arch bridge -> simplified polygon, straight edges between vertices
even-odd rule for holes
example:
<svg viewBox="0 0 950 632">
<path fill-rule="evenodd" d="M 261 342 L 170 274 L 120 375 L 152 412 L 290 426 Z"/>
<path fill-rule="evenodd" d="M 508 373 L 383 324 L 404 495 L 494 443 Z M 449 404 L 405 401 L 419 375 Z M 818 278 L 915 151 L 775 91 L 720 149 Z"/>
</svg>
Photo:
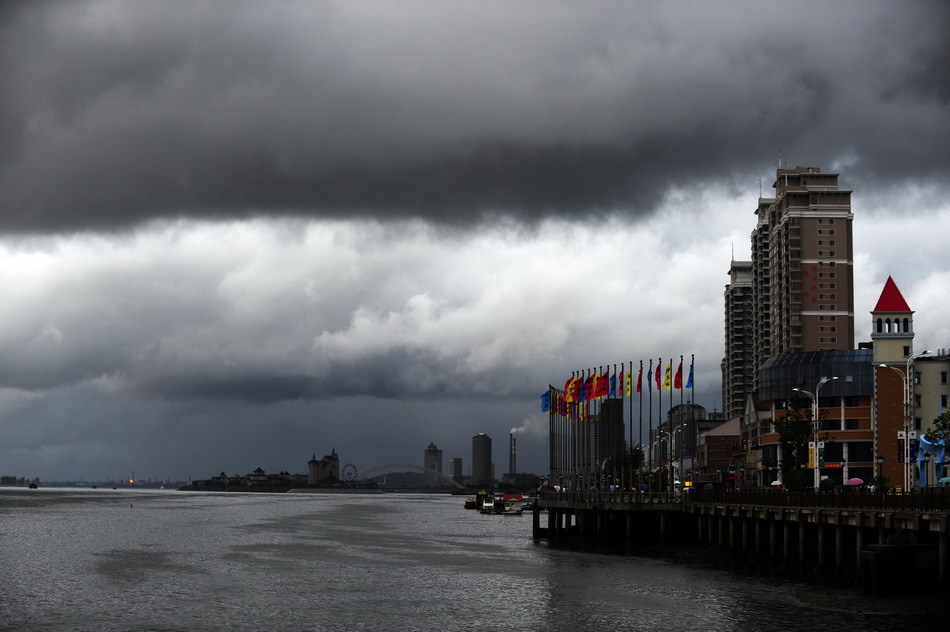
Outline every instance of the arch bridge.
<svg viewBox="0 0 950 632">
<path fill-rule="evenodd" d="M 428 474 L 432 474 L 448 484 L 460 489 L 466 488 L 450 477 L 440 472 L 417 465 L 413 464 L 385 464 L 371 467 L 356 473 L 355 478 L 357 480 L 363 479 L 366 475 L 389 469 L 398 468 L 407 468 L 424 472 Z"/>
</svg>

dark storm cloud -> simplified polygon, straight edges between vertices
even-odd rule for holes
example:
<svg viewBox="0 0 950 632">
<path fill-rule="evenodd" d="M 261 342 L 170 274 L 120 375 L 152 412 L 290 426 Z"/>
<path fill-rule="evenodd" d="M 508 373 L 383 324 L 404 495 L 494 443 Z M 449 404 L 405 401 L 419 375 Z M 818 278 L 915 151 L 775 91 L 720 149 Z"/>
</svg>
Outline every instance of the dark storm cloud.
<svg viewBox="0 0 950 632">
<path fill-rule="evenodd" d="M 0 211 L 5 231 L 95 229 L 129 225 L 158 216 L 239 217 L 260 214 L 296 214 L 318 217 L 407 217 L 460 223 L 499 213 L 530 220 L 538 215 L 652 211 L 670 187 L 740 178 L 778 160 L 825 166 L 847 161 L 850 181 L 871 184 L 876 177 L 945 179 L 948 157 L 950 74 L 946 72 L 948 15 L 946 3 L 804 3 L 793 12 L 774 4 L 455 4 L 118 2 L 20 2 L 1 10 L 0 128 L 5 144 L 0 161 Z"/>
</svg>

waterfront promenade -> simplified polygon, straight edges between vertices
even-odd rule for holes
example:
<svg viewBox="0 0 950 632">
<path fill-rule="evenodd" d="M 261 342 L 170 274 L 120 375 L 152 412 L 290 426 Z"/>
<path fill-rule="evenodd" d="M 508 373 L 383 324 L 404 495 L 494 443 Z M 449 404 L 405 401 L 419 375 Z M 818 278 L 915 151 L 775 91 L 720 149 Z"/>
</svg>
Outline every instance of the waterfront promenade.
<svg viewBox="0 0 950 632">
<path fill-rule="evenodd" d="M 541 492 L 533 518 L 533 534 L 536 539 L 611 544 L 621 543 L 643 550 L 694 544 L 715 547 L 727 559 L 764 565 L 805 575 L 831 575 L 860 582 L 867 592 L 876 594 L 903 589 L 896 581 L 909 576 L 921 579 L 924 584 L 946 583 L 950 574 L 950 492 L 939 489 L 899 493 L 876 493 L 847 489 L 836 492 L 802 493 L 773 490 L 700 491 L 664 493 L 577 491 L 576 492 Z M 543 524 L 541 509 L 548 512 Z"/>
</svg>

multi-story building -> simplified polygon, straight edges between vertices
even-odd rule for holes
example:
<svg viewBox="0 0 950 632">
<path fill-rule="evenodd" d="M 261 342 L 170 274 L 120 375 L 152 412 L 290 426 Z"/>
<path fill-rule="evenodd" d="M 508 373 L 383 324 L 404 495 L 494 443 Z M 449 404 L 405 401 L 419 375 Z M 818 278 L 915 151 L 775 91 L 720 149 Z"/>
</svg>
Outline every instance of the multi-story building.
<svg viewBox="0 0 950 632">
<path fill-rule="evenodd" d="M 756 226 L 751 235 L 752 315 L 751 333 L 749 342 L 752 347 L 752 364 L 745 369 L 752 374 L 744 378 L 746 382 L 751 381 L 753 394 L 758 389 L 758 368 L 764 365 L 771 353 L 770 329 L 767 325 L 769 316 L 769 207 L 775 202 L 774 198 L 760 198 L 756 212 L 757 219 Z"/>
<path fill-rule="evenodd" d="M 617 398 L 607 398 L 602 400 L 599 412 L 594 415 L 590 422 L 590 462 L 596 467 L 603 463 L 605 459 L 616 456 L 625 446 L 624 431 L 623 399 Z"/>
<path fill-rule="evenodd" d="M 748 374 L 743 378 L 732 378 L 723 388 L 730 388 L 729 413 L 742 415 L 746 402 L 739 403 L 731 383 L 752 384 L 752 393 L 758 390 L 759 372 L 769 358 L 781 354 L 828 350 L 848 350 L 854 347 L 853 261 L 851 191 L 838 188 L 838 173 L 822 173 L 818 167 L 777 168 L 774 184 L 775 198 L 760 198 L 756 209 L 757 223 L 751 235 L 751 324 L 741 345 L 751 346 L 751 361 L 745 369 Z M 727 329 L 727 360 L 734 339 L 735 329 Z M 736 270 L 736 276 L 746 283 L 744 267 Z"/>
<path fill-rule="evenodd" d="M 724 291 L 725 317 L 725 356 L 722 363 L 722 384 L 723 410 L 728 417 L 741 415 L 746 405 L 746 399 L 753 391 L 753 288 L 752 261 L 733 261 L 729 270 L 730 282 Z"/>
<path fill-rule="evenodd" d="M 491 438 L 486 433 L 477 433 L 472 440 L 472 484 L 478 486 L 486 486 L 493 485 L 492 444 Z"/>
<path fill-rule="evenodd" d="M 430 487 L 443 485 L 444 483 L 440 474 L 442 474 L 442 462 L 443 464 L 442 451 L 434 443 L 430 443 L 424 453 L 425 482 L 425 486 Z"/>
<path fill-rule="evenodd" d="M 452 457 L 449 461 L 449 476 L 457 483 L 464 484 L 463 461 L 461 457 Z"/>
<path fill-rule="evenodd" d="M 811 351 L 852 349 L 854 345 L 853 267 L 851 191 L 838 189 L 838 173 L 824 173 L 815 167 L 796 167 L 792 169 L 777 169 L 775 184 L 776 197 L 768 207 L 768 265 L 769 303 L 768 322 L 756 324 L 769 330 L 770 356 Z"/>
<path fill-rule="evenodd" d="M 925 451 L 921 452 L 921 437 L 933 427 L 933 421 L 948 408 L 950 396 L 950 355 L 944 349 L 915 352 L 913 345 L 914 336 L 913 313 L 893 279 L 889 277 L 872 313 L 875 373 L 875 418 L 877 458 L 880 473 L 897 486 L 909 488 L 923 484 L 932 485 L 946 474 L 946 467 Z"/>
<path fill-rule="evenodd" d="M 308 463 L 308 469 L 307 484 L 313 486 L 324 482 L 328 480 L 338 480 L 340 476 L 340 472 L 339 457 L 333 448 L 330 455 L 326 455 L 319 460 L 315 459 L 315 453 L 312 458 Z"/>
</svg>

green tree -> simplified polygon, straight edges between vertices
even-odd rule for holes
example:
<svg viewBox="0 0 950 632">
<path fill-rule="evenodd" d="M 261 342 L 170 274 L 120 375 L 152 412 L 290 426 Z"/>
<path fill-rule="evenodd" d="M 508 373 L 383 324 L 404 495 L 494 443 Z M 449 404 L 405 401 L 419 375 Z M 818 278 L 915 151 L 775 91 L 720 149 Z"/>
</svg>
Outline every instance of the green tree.
<svg viewBox="0 0 950 632">
<path fill-rule="evenodd" d="M 923 435 L 927 441 L 936 444 L 941 444 L 945 446 L 950 446 L 950 410 L 944 412 L 933 420 L 933 428 Z"/>
<path fill-rule="evenodd" d="M 812 409 L 793 409 L 786 412 L 784 416 L 775 420 L 774 424 L 779 437 L 779 444 L 781 448 L 781 459 L 779 464 L 782 474 L 782 480 L 785 487 L 793 491 L 803 491 L 807 486 L 808 441 L 812 432 Z"/>
<path fill-rule="evenodd" d="M 610 480 L 626 489 L 637 486 L 639 482 L 639 472 L 644 462 L 644 455 L 640 445 L 630 448 L 622 448 L 604 462 L 604 473 L 610 476 Z"/>
</svg>

